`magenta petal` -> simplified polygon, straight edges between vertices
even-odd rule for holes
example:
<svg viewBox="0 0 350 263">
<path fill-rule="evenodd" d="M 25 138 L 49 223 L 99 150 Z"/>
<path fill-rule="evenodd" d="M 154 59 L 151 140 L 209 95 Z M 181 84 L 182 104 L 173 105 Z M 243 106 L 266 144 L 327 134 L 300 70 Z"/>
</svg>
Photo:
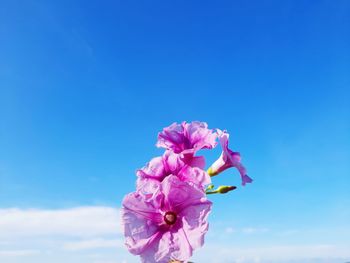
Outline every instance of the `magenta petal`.
<svg viewBox="0 0 350 263">
<path fill-rule="evenodd" d="M 180 211 L 184 209 L 188 206 L 197 204 L 202 198 L 206 198 L 204 191 L 195 185 L 191 185 L 187 182 L 181 181 L 178 177 L 174 176 L 168 176 L 162 183 L 162 190 L 164 194 L 165 202 L 170 204 L 170 208 L 176 211 Z"/>
<path fill-rule="evenodd" d="M 205 160 L 204 156 L 193 156 L 189 161 L 188 159 L 188 164 L 193 167 L 197 167 L 201 169 L 204 169 L 205 167 Z"/>
<path fill-rule="evenodd" d="M 244 187 L 246 183 L 250 183 L 253 181 L 247 174 L 246 169 L 242 163 L 240 162 L 241 158 L 239 153 L 235 152 L 232 151 L 228 149 L 227 152 L 229 161 L 228 162 L 230 165 L 230 167 L 236 167 L 240 174 L 241 176 L 242 184 Z"/>
<path fill-rule="evenodd" d="M 242 183 L 243 187 L 246 183 L 252 183 L 253 179 L 249 177 L 249 176 L 245 174 L 245 175 L 242 176 Z"/>
<path fill-rule="evenodd" d="M 209 185 L 211 182 L 211 178 L 206 171 L 202 170 L 202 169 L 195 167 L 188 166 L 184 166 L 180 172 L 179 172 L 178 176 L 182 181 L 191 182 L 199 186 L 200 187 L 204 188 L 204 186 Z"/>
<path fill-rule="evenodd" d="M 181 180 L 186 181 L 192 182 L 202 187 L 206 185 L 211 183 L 211 179 L 209 175 L 202 169 L 205 163 L 204 157 L 202 156 L 185 159 L 171 151 L 166 151 L 162 157 L 157 157 L 152 159 L 146 166 L 137 171 L 138 180 L 137 178 L 137 190 L 144 194 L 144 195 L 148 194 L 152 195 L 152 192 L 154 192 L 158 189 L 157 180 L 160 184 L 163 180 L 163 179 L 172 174 L 178 176 Z"/>
<path fill-rule="evenodd" d="M 149 163 L 145 164 L 147 165 L 141 169 L 137 171 L 137 175 L 141 177 L 150 177 L 155 179 L 162 180 L 164 177 L 165 172 L 165 168 L 163 163 L 163 159 L 160 155 L 160 157 L 156 157 L 152 159 Z"/>
<path fill-rule="evenodd" d="M 184 134 L 183 126 L 180 124 L 174 123 L 169 126 L 163 129 L 163 131 L 158 134 L 158 140 L 156 146 L 164 148 L 173 150 L 176 154 L 182 151 L 184 147 L 184 139 L 183 132 Z"/>
<path fill-rule="evenodd" d="M 179 155 L 174 153 L 174 152 L 168 150 L 164 153 L 163 158 L 163 162 L 166 169 L 167 175 L 172 174 L 176 174 L 185 164 L 181 159 Z"/>
<path fill-rule="evenodd" d="M 241 162 L 241 158 L 240 153 L 236 152 L 234 152 L 230 149 L 228 147 L 229 134 L 225 131 L 217 130 L 217 131 L 222 149 L 222 153 L 219 158 L 215 161 L 209 169 L 208 172 L 211 176 L 216 175 L 227 169 L 232 167 L 236 167 L 239 172 L 241 176 L 243 187 L 246 183 L 250 183 L 253 181 L 246 173 L 246 169 Z"/>
<path fill-rule="evenodd" d="M 202 122 L 194 121 L 195 122 L 188 123 L 184 122 L 181 124 L 174 123 L 168 127 L 164 128 L 158 135 L 157 147 L 161 147 L 166 149 L 171 150 L 178 154 L 189 155 L 193 156 L 195 152 L 201 149 L 211 149 L 216 146 L 216 142 L 217 134 L 208 128 L 206 123 Z"/>
<path fill-rule="evenodd" d="M 212 132 L 214 131 L 208 129 L 208 125 L 206 123 L 202 122 L 194 121 L 195 122 L 187 123 L 183 123 L 184 127 L 185 136 L 186 136 L 195 150 L 204 149 L 211 149 L 215 147 L 216 146 L 216 142 L 217 134 Z"/>
</svg>

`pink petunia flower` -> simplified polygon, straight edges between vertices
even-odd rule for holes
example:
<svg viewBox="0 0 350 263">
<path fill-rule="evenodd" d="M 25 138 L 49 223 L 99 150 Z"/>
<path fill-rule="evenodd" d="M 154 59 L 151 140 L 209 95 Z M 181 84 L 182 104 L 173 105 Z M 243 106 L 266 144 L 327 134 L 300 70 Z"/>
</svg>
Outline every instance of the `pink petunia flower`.
<svg viewBox="0 0 350 263">
<path fill-rule="evenodd" d="M 184 261 L 188 261 L 192 255 L 194 249 L 201 247 L 204 243 L 204 236 L 208 229 L 207 217 L 211 208 L 211 202 L 206 199 L 205 193 L 194 185 L 181 181 L 177 176 L 169 175 L 160 183 L 159 181 L 160 186 L 152 198 L 146 199 L 137 192 L 132 193 L 126 196 L 123 201 L 122 216 L 122 224 L 128 250 L 135 255 L 140 255 L 143 263 L 167 263 L 172 260 Z"/>
<path fill-rule="evenodd" d="M 180 180 L 184 181 L 188 181 L 198 185 L 202 187 L 211 183 L 211 179 L 207 172 L 203 170 L 204 166 L 203 165 L 202 157 L 193 157 L 190 162 L 186 162 L 176 154 L 171 151 L 166 151 L 163 156 L 153 158 L 146 166 L 138 170 L 136 173 L 138 177 L 137 184 L 137 189 L 144 188 L 144 184 L 149 189 L 149 181 L 155 180 L 160 182 L 164 180 L 167 176 L 172 175 L 176 175 Z M 148 191 L 146 188 L 146 193 Z"/>
<path fill-rule="evenodd" d="M 217 130 L 217 131 L 219 139 L 222 149 L 223 150 L 221 155 L 212 165 L 208 170 L 208 174 L 211 176 L 214 176 L 227 169 L 232 167 L 236 167 L 238 170 L 241 176 L 242 180 L 242 184 L 243 186 L 247 183 L 251 183 L 253 180 L 247 175 L 246 170 L 246 169 L 241 162 L 241 157 L 239 152 L 234 152 L 228 148 L 229 135 L 226 131 L 222 131 L 218 129 Z"/>
<path fill-rule="evenodd" d="M 190 123 L 182 122 L 181 124 L 175 123 L 171 124 L 170 126 L 163 129 L 158 135 L 157 147 L 161 147 L 172 151 L 177 154 L 180 154 L 184 157 L 188 156 L 191 157 L 200 149 L 211 149 L 215 147 L 217 143 L 216 142 L 217 134 L 208 128 L 207 123 L 195 121 Z"/>
</svg>

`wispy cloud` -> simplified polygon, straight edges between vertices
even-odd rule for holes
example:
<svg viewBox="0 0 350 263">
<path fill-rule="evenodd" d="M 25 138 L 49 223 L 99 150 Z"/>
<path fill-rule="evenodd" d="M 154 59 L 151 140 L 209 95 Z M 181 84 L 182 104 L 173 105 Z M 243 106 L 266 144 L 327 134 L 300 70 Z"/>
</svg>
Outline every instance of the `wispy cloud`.
<svg viewBox="0 0 350 263">
<path fill-rule="evenodd" d="M 52 263 L 61 262 L 75 262 L 79 261 L 87 263 L 106 262 L 120 263 L 121 262 L 138 262 L 137 258 L 129 255 L 125 248 L 121 234 L 120 223 L 120 211 L 116 208 L 100 206 L 89 206 L 87 207 L 78 207 L 66 209 L 23 209 L 16 208 L 4 209 L 0 209 L 0 262 L 9 262 L 22 263 L 25 256 L 27 263 L 34 263 L 48 262 Z M 99 255 L 95 257 L 92 255 Z"/>
<path fill-rule="evenodd" d="M 89 207 L 79 207 L 68 209 L 50 210 L 38 209 L 0 209 L 0 262 L 7 262 L 22 263 L 25 256 L 26 263 L 41 263 L 45 262 L 56 263 L 62 262 L 69 263 L 81 262 L 88 263 L 102 263 L 139 262 L 139 258 L 131 255 L 126 250 L 120 228 L 119 209 L 110 207 L 96 206 Z M 237 239 L 248 238 L 253 241 L 253 234 L 260 234 L 256 236 L 261 239 L 265 232 L 273 234 L 271 229 L 259 227 L 247 227 L 235 228 L 231 226 L 211 229 L 213 236 L 224 233 L 228 234 L 222 240 L 215 238 L 208 238 L 204 247 L 196 252 L 192 260 L 196 262 L 219 263 L 279 263 L 300 262 L 307 263 L 322 262 L 326 263 L 342 262 L 350 259 L 350 252 L 347 246 L 343 246 L 323 243 L 306 245 L 292 245 L 256 243 L 250 245 L 238 243 Z"/>
<path fill-rule="evenodd" d="M 120 233 L 119 217 L 119 213 L 118 209 L 109 207 L 76 207 L 78 208 L 55 210 L 35 210 L 31 209 L 27 210 L 19 209 L 0 209 L 0 241 L 6 239 L 11 238 L 39 236 L 63 236 L 82 237 L 108 235 L 115 235 Z"/>
<path fill-rule="evenodd" d="M 231 234 L 237 231 L 232 227 L 228 227 L 226 228 L 225 229 L 225 233 L 227 234 Z"/>
<path fill-rule="evenodd" d="M 243 228 L 242 231 L 243 233 L 247 234 L 260 233 L 264 233 L 269 231 L 269 229 L 267 228 L 259 228 L 249 227 L 245 227 L 247 228 Z"/>
<path fill-rule="evenodd" d="M 31 249 L 33 250 L 27 249 L 28 250 L 23 250 L 17 249 L 19 250 L 0 250 L 0 258 L 1 256 L 12 257 L 20 257 L 34 255 L 40 254 L 40 251 Z"/>
<path fill-rule="evenodd" d="M 230 246 L 229 244 L 207 244 L 200 254 L 199 252 L 193 260 L 199 262 L 203 262 L 203 261 L 212 263 L 217 262 L 252 263 L 258 263 L 262 262 L 266 263 L 271 262 L 277 263 L 278 262 L 301 262 L 305 263 L 312 262 L 339 262 L 350 259 L 350 252 L 347 246 L 339 246 L 323 244 L 309 245 L 273 245 L 265 246 L 267 245 L 247 247 Z M 208 258 L 212 258 L 212 260 L 207 260 Z"/>
<path fill-rule="evenodd" d="M 84 240 L 73 242 L 68 242 L 63 245 L 64 249 L 73 251 L 90 249 L 101 248 L 123 248 L 124 244 L 122 239 L 87 239 L 89 240 Z"/>
<path fill-rule="evenodd" d="M 269 231 L 269 229 L 268 228 L 258 227 L 250 227 L 236 228 L 229 226 L 230 227 L 226 227 L 224 231 L 227 234 L 237 234 L 241 233 L 246 234 L 254 234 L 265 233 Z"/>
</svg>

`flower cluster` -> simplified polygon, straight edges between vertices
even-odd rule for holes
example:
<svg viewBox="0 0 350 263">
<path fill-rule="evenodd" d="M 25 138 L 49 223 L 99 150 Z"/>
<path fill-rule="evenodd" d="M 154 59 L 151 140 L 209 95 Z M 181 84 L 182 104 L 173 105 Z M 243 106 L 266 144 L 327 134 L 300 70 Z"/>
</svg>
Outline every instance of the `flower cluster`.
<svg viewBox="0 0 350 263">
<path fill-rule="evenodd" d="M 241 175 L 243 186 L 253 180 L 246 174 L 246 170 L 242 164 L 240 154 L 229 149 L 228 144 L 229 134 L 225 131 L 208 129 L 207 124 L 202 122 L 184 122 L 180 124 L 175 123 L 165 128 L 158 135 L 157 146 L 165 149 L 164 155 L 154 158 L 144 167 L 137 171 L 136 191 L 125 196 L 122 211 L 122 222 L 125 238 L 125 243 L 128 249 L 132 254 L 139 255 L 143 263 L 151 263 L 155 262 L 166 263 L 174 261 L 187 262 L 195 249 L 201 247 L 204 243 L 204 236 L 208 229 L 207 219 L 212 204 L 205 195 L 216 193 L 225 193 L 236 188 L 235 186 L 221 186 L 214 190 L 210 178 L 231 167 L 236 167 Z M 200 149 L 213 149 L 217 144 L 218 139 L 223 150 L 220 158 L 205 172 L 205 157 L 195 155 Z"/>
</svg>

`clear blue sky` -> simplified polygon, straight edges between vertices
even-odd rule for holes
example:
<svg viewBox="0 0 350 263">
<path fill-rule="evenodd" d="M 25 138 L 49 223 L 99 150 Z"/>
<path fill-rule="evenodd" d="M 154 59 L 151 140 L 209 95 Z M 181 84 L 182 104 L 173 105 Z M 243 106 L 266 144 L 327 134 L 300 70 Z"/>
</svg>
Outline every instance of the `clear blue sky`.
<svg viewBox="0 0 350 263">
<path fill-rule="evenodd" d="M 27 209 L 60 210 L 88 206 L 119 207 L 124 194 L 134 190 L 135 170 L 163 151 L 155 147 L 157 132 L 173 122 L 198 120 L 207 122 L 211 128 L 227 129 L 231 135 L 231 146 L 241 154 L 254 183 L 225 196 L 213 196 L 214 207 L 210 220 L 212 224 L 207 244 L 216 244 L 217 240 L 233 247 L 240 246 L 244 249 L 283 245 L 305 250 L 328 246 L 340 253 L 334 257 L 350 260 L 349 253 L 344 255 L 342 246 L 350 246 L 350 34 L 350 1 L 67 1 L 18 1 L 4 0 L 0 5 L 0 209 L 16 208 L 24 213 Z M 237 171 L 227 171 L 213 182 L 240 185 Z M 28 243 L 15 248 L 10 243 L 3 249 L 8 252 L 17 249 L 32 250 Z M 268 262 L 269 256 L 258 259 L 243 258 L 236 262 Z M 214 161 L 221 152 L 217 150 L 205 153 L 209 161 Z M 23 262 L 3 253 L 9 262 Z M 41 262 L 42 257 L 34 252 L 35 262 Z"/>
</svg>

